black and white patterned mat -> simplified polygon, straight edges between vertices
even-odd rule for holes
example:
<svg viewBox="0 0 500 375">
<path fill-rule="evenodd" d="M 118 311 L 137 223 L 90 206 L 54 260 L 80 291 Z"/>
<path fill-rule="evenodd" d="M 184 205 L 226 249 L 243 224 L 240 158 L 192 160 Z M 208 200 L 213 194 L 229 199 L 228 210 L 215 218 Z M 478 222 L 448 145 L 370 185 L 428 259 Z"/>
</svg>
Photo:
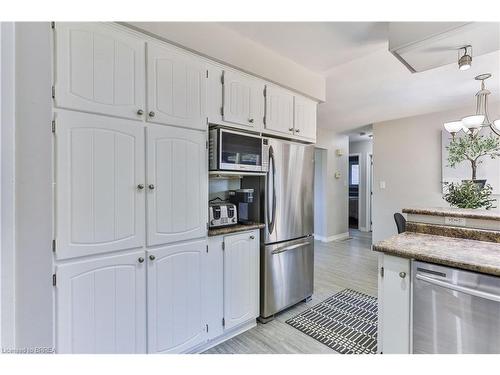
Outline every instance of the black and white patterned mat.
<svg viewBox="0 0 500 375">
<path fill-rule="evenodd" d="M 334 350 L 342 354 L 375 354 L 377 349 L 377 298 L 349 289 L 345 289 L 311 308 L 286 321 L 290 325 Z"/>
</svg>

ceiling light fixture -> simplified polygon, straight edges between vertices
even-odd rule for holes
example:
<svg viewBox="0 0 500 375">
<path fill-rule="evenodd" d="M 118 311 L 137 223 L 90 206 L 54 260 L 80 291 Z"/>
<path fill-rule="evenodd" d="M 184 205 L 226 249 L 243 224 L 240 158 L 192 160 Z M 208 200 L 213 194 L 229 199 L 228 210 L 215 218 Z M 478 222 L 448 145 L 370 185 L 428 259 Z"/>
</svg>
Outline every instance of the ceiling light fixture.
<svg viewBox="0 0 500 375">
<path fill-rule="evenodd" d="M 500 136 L 500 119 L 495 120 L 492 124 L 489 119 L 488 114 L 488 96 L 492 93 L 487 89 L 485 87 L 485 80 L 489 79 L 493 74 L 487 73 L 475 76 L 475 80 L 481 81 L 481 89 L 475 94 L 476 102 L 476 114 L 464 117 L 461 121 L 452 121 L 444 124 L 445 129 L 452 135 L 453 139 L 456 134 L 462 130 L 472 137 L 476 136 L 482 128 L 489 127 L 494 134 Z"/>
<path fill-rule="evenodd" d="M 468 69 L 471 68 L 472 60 L 472 48 L 471 44 L 466 46 L 462 47 L 458 50 L 458 54 L 459 58 L 458 61 L 459 69 L 463 71 Z M 463 49 L 463 54 L 464 55 L 460 56 L 460 51 L 462 51 Z M 468 54 L 468 49 L 470 49 L 470 54 Z"/>
</svg>

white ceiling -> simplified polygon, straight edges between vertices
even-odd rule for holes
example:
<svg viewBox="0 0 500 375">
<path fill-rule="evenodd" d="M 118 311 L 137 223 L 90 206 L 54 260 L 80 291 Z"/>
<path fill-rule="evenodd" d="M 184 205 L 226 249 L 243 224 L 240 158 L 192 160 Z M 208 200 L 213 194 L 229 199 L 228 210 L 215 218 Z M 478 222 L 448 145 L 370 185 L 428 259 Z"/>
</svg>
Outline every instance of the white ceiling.
<svg viewBox="0 0 500 375">
<path fill-rule="evenodd" d="M 318 116 L 318 125 L 342 132 L 348 132 L 365 125 L 383 121 L 461 107 L 470 108 L 471 114 L 474 110 L 474 95 L 480 85 L 474 80 L 474 76 L 487 72 L 493 73 L 493 77 L 487 81 L 487 87 L 493 92 L 489 101 L 500 102 L 500 51 L 480 56 L 473 56 L 472 68 L 467 71 L 459 71 L 456 63 L 413 74 L 388 51 L 388 24 L 380 22 L 323 22 L 319 23 L 307 22 L 252 22 L 248 23 L 220 23 L 224 26 L 280 54 L 313 71 L 320 72 L 326 76 L 326 102 L 319 105 Z"/>
<path fill-rule="evenodd" d="M 385 46 L 388 38 L 388 24 L 383 22 L 224 22 L 220 24 L 278 53 L 315 72 L 322 73 L 338 65 L 363 56 Z"/>
</svg>

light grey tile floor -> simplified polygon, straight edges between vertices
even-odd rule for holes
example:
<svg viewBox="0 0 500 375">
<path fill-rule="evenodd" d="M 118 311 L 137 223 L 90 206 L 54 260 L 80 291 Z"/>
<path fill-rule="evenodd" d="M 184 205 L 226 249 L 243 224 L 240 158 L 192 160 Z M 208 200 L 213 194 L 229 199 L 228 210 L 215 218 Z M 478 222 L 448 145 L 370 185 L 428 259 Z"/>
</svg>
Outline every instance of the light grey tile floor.
<svg viewBox="0 0 500 375">
<path fill-rule="evenodd" d="M 266 354 L 277 353 L 281 354 L 294 353 L 336 353 L 329 348 L 285 323 L 287 319 L 320 302 L 343 289 L 350 288 L 377 297 L 377 254 L 371 251 L 371 233 L 361 232 L 351 229 L 351 239 L 326 243 L 315 241 L 315 278 L 314 295 L 309 303 L 301 303 L 288 310 L 277 315 L 274 320 L 266 324 L 259 323 L 256 327 L 209 350 L 205 353 L 220 354 Z"/>
</svg>

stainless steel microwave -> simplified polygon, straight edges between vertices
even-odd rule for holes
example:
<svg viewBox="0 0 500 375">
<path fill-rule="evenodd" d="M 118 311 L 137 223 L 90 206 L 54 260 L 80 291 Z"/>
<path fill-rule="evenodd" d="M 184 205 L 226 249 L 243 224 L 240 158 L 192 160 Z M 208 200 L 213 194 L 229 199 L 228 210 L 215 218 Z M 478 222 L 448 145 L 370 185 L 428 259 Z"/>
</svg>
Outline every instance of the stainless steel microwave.
<svg viewBox="0 0 500 375">
<path fill-rule="evenodd" d="M 248 134 L 221 128 L 214 128 L 209 131 L 209 170 L 216 170 L 238 171 L 259 172 L 267 172 L 268 168 L 269 148 L 267 139 L 260 136 Z"/>
</svg>

